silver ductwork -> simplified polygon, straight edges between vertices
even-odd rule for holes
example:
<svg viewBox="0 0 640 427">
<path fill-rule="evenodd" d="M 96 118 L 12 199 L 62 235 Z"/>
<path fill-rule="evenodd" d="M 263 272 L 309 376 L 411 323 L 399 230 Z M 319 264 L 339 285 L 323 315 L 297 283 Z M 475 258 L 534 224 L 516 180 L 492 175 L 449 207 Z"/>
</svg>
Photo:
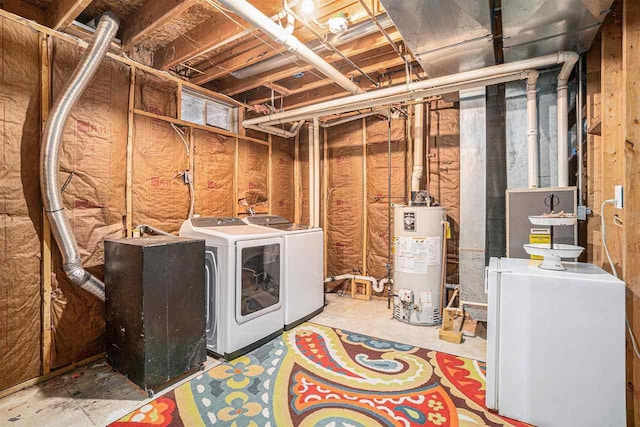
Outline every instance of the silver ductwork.
<svg viewBox="0 0 640 427">
<path fill-rule="evenodd" d="M 42 149 L 40 159 L 40 180 L 44 209 L 48 218 L 53 236 L 61 252 L 63 260 L 63 270 L 72 282 L 95 296 L 103 302 L 105 298 L 105 287 L 102 282 L 82 267 L 79 249 L 64 210 L 58 177 L 59 169 L 59 151 L 66 122 L 72 109 L 85 90 L 96 72 L 108 50 L 119 26 L 119 20 L 115 14 L 108 12 L 101 17 L 93 38 L 70 79 L 52 108 L 47 120 L 42 139 Z"/>
</svg>

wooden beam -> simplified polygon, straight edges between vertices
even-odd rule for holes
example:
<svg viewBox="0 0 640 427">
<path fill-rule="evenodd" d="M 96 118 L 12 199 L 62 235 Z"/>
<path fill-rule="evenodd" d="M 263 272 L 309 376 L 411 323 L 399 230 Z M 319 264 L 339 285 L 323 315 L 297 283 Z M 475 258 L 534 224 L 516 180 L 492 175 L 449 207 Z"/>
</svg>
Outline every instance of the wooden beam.
<svg viewBox="0 0 640 427">
<path fill-rule="evenodd" d="M 399 57 L 394 51 L 380 56 L 373 53 L 363 54 L 367 56 L 373 55 L 362 62 L 354 60 L 363 71 L 368 74 L 375 73 L 385 73 L 388 69 L 397 67 L 404 64 L 404 60 Z M 292 80 L 284 86 L 284 84 L 279 86 L 280 90 L 274 89 L 278 92 L 288 96 L 301 93 L 331 85 L 334 83 L 332 79 L 319 79 L 314 75 L 308 75 L 298 79 Z M 250 98 L 245 101 L 251 105 L 260 104 L 270 101 L 271 98 L 268 89 L 263 89 Z M 362 75 L 354 68 L 347 64 L 340 67 L 335 67 L 340 70 L 346 69 L 345 76 L 357 78 Z M 270 89 L 273 84 L 266 84 L 265 87 Z M 285 97 L 285 106 L 287 105 Z"/>
<path fill-rule="evenodd" d="M 136 68 L 132 67 L 130 70 L 130 80 L 128 104 L 127 140 L 126 155 L 126 237 L 132 237 L 133 227 L 133 197 L 132 193 L 133 157 L 134 123 L 135 118 L 134 114 L 135 106 L 135 100 Z"/>
<path fill-rule="evenodd" d="M 624 174 L 624 131 L 623 127 L 624 117 L 624 102 L 621 92 L 624 87 L 623 68 L 622 17 L 622 3 L 618 2 L 614 5 L 614 9 L 606 18 L 602 28 L 602 103 L 603 113 L 602 117 L 603 159 L 603 200 L 613 198 L 615 185 L 623 184 Z M 624 211 L 616 209 L 611 205 L 606 205 L 604 210 L 608 248 L 617 270 L 623 280 L 623 229 L 613 224 L 613 215 L 624 216 Z M 609 263 L 605 257 L 602 264 L 610 271 Z M 600 213 L 600 205 L 594 208 Z"/>
<path fill-rule="evenodd" d="M 64 30 L 74 20 L 78 17 L 91 2 L 91 0 L 55 0 L 49 7 L 47 11 L 47 25 L 54 30 Z"/>
<path fill-rule="evenodd" d="M 292 67 L 288 65 L 269 72 L 245 79 L 239 80 L 233 77 L 227 77 L 220 80 L 217 88 L 219 92 L 229 95 L 234 95 L 274 82 L 290 77 L 294 74 L 301 72 L 306 72 L 312 70 L 312 66 L 308 65 L 301 67 Z M 370 52 L 388 45 L 386 38 L 379 33 L 375 33 L 355 41 L 340 50 L 346 57 L 352 57 Z M 340 56 L 332 52 L 325 52 L 319 56 L 329 63 L 333 63 L 343 60 Z M 388 34 L 396 41 L 402 40 L 400 34 L 395 30 L 390 30 Z"/>
<path fill-rule="evenodd" d="M 158 120 L 159 120 L 185 127 L 199 129 L 214 133 L 229 137 L 233 137 L 267 146 L 269 145 L 268 141 L 258 139 L 223 130 L 215 127 L 197 124 L 190 122 L 170 117 L 152 113 L 138 109 L 134 109 L 134 114 L 144 116 Z"/>
<path fill-rule="evenodd" d="M 235 138 L 234 157 L 234 164 L 233 187 L 233 216 L 236 217 L 238 216 L 238 192 L 239 184 L 238 186 L 239 180 L 239 138 Z"/>
<path fill-rule="evenodd" d="M 627 251 L 625 264 L 627 284 L 636 295 L 640 296 L 640 263 L 632 261 L 640 260 L 640 190 L 640 138 L 640 4 L 636 1 L 624 0 L 624 13 L 623 40 L 626 100 L 625 105 L 625 129 L 626 133 L 625 142 L 625 210 L 626 214 L 625 223 L 625 247 Z"/>
<path fill-rule="evenodd" d="M 195 3 L 195 0 L 146 0 L 138 10 L 131 14 L 121 25 L 121 37 L 123 48 L 128 51 L 135 45 L 140 43 L 145 37 L 160 28 L 172 19 L 185 11 Z"/>
<path fill-rule="evenodd" d="M 329 164 L 328 133 L 327 128 L 323 128 L 323 197 L 324 201 L 323 206 L 323 217 L 322 226 L 323 230 L 324 264 L 324 277 L 328 276 L 328 227 L 329 181 Z M 311 167 L 310 161 L 308 166 Z"/>
<path fill-rule="evenodd" d="M 43 209 L 42 256 L 42 287 L 41 291 L 42 295 L 41 318 L 41 373 L 46 376 L 51 370 L 51 349 L 52 345 L 51 326 L 51 314 L 52 274 L 53 270 L 52 263 L 52 247 L 50 225 L 47 217 Z M 39 33 L 40 61 L 40 100 L 41 122 L 41 131 L 44 131 L 50 110 L 51 100 L 51 45 L 49 37 Z"/>
</svg>

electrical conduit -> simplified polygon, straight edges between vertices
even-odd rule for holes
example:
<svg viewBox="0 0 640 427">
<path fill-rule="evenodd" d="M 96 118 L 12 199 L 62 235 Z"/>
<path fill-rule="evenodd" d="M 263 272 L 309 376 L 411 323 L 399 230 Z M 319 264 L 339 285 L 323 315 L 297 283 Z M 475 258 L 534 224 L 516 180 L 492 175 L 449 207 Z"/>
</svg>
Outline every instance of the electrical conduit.
<svg viewBox="0 0 640 427">
<path fill-rule="evenodd" d="M 40 172 L 41 192 L 45 211 L 50 224 L 52 233 L 61 252 L 63 260 L 63 269 L 71 282 L 94 295 L 103 302 L 105 298 L 105 284 L 83 268 L 77 242 L 72 232 L 64 210 L 58 179 L 59 167 L 59 153 L 63 132 L 70 112 L 89 84 L 95 74 L 108 50 L 119 26 L 119 20 L 115 14 L 108 12 L 101 17 L 93 38 L 70 79 L 52 108 L 47 120 L 42 139 L 42 149 L 40 159 Z"/>
</svg>

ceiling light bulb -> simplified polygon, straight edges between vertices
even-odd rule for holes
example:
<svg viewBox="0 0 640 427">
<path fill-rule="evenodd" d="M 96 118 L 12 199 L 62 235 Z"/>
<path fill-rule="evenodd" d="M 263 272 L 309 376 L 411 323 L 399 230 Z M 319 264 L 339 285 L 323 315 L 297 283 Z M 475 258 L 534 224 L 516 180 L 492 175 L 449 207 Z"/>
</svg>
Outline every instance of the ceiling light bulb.
<svg viewBox="0 0 640 427">
<path fill-rule="evenodd" d="M 311 14 L 314 11 L 315 7 L 313 0 L 303 0 L 301 7 L 303 13 L 307 14 Z"/>
</svg>

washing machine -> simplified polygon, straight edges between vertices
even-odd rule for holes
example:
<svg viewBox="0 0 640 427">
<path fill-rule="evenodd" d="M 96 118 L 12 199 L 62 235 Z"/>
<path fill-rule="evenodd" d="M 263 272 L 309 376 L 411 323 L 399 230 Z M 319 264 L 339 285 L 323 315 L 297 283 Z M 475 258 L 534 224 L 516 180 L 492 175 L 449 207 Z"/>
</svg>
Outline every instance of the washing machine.
<svg viewBox="0 0 640 427">
<path fill-rule="evenodd" d="M 196 238 L 205 240 L 205 272 L 207 309 L 206 318 L 207 350 L 211 353 L 231 360 L 260 346 L 281 334 L 284 326 L 284 314 L 283 293 L 285 277 L 284 273 L 284 240 L 280 232 L 262 227 L 248 225 L 237 218 L 200 217 L 185 221 L 180 228 L 180 236 Z"/>
<path fill-rule="evenodd" d="M 281 232 L 284 240 L 284 325 L 284 329 L 288 330 L 322 312 L 324 305 L 324 265 L 323 232 L 321 228 L 314 228 L 307 225 L 293 223 L 285 218 L 279 216 L 265 215 L 244 217 L 244 223 L 260 226 L 270 230 Z"/>
</svg>

